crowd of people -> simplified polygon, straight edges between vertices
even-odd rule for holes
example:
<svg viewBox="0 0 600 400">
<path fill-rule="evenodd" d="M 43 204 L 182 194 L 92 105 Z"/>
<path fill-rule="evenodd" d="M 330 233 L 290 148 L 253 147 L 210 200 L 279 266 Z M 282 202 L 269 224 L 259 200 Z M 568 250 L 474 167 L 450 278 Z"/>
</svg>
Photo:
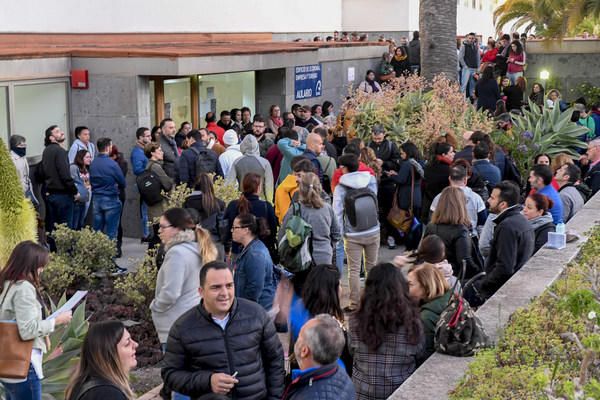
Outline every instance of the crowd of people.
<svg viewBox="0 0 600 400">
<path fill-rule="evenodd" d="M 349 138 L 338 127 L 332 102 L 310 106 L 294 104 L 288 112 L 273 104 L 267 116 L 253 115 L 248 107 L 206 114 L 204 127 L 196 128 L 184 121 L 178 130 L 173 120 L 166 118 L 155 128 L 139 127 L 129 161 L 140 193 L 140 219 L 149 248 L 158 247 L 156 291 L 150 310 L 164 356 L 162 371 L 164 398 L 317 399 L 333 395 L 346 399 L 387 399 L 434 350 L 435 327 L 458 281 L 486 273 L 463 293 L 473 307 L 484 303 L 547 242 L 549 233 L 561 229 L 600 188 L 600 139 L 589 131 L 587 152 L 577 160 L 566 154 L 540 154 L 533 160 L 525 188 L 511 157 L 484 132 L 465 132 L 462 150 L 451 133 L 435 141 L 429 149 L 420 149 L 410 141 L 397 145 L 381 125 L 373 125 L 370 139 Z M 25 195 L 36 205 L 44 201 L 48 234 L 61 222 L 76 230 L 87 224 L 118 242 L 128 163 L 109 137 L 92 141 L 90 129 L 78 126 L 70 151 L 63 148 L 65 133 L 54 124 L 45 131 L 45 149 L 35 178 L 43 187 L 38 201 L 25 159 L 26 139 L 15 135 L 10 139 L 11 155 L 17 167 Z M 72 318 L 69 312 L 47 321 L 42 313 L 39 275 L 48 261 L 48 248 L 28 241 L 17 246 L 0 276 L 0 320 L 16 320 L 23 339 L 34 339 L 30 372 L 25 382 L 3 383 L 10 399 L 38 399 L 46 335 Z M 93 323 L 83 345 L 81 360 L 66 393 L 66 399 L 133 398 L 126 374 L 135 366 L 135 341 L 120 322 Z M 479 50 L 472 51 L 468 36 L 462 54 L 464 90 L 479 65 Z M 241 197 L 227 204 L 215 195 L 214 180 L 217 176 L 237 185 Z M 181 183 L 193 190 L 181 208 L 169 208 L 163 194 Z M 378 261 L 380 247 L 394 249 L 402 243 L 408 251 L 387 264 Z M 395 54 L 388 73 L 401 73 L 418 65 L 410 61 L 396 71 L 394 59 L 406 56 L 404 48 Z M 277 332 L 289 332 L 289 369 L 284 365 L 285 353 Z M 282 256 L 282 249 L 300 245 L 306 250 L 295 257 Z M 341 281 L 347 276 L 350 291 L 348 304 L 342 302 Z M 519 71 L 509 70 L 507 81 L 518 86 Z M 364 88 L 377 91 L 370 78 Z"/>
</svg>

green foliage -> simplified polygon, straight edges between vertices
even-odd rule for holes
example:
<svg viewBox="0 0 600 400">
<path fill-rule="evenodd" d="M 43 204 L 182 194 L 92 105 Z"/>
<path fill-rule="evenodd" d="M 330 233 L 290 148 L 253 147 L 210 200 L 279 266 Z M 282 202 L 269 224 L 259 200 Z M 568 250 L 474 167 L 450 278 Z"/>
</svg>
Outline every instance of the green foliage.
<svg viewBox="0 0 600 400">
<path fill-rule="evenodd" d="M 4 267 L 12 251 L 17 244 L 23 241 L 28 240 L 37 241 L 37 219 L 35 210 L 29 200 L 25 198 L 23 192 L 16 168 L 11 158 L 8 150 L 2 139 L 0 139 L 0 186 L 3 190 L 0 190 L 0 269 Z"/>
<path fill-rule="evenodd" d="M 238 199 L 240 196 L 240 192 L 235 181 L 227 181 L 223 178 L 217 175 L 214 179 L 213 185 L 215 197 L 223 201 L 227 204 L 232 201 Z"/>
<path fill-rule="evenodd" d="M 566 153 L 575 158 L 580 157 L 575 149 L 586 148 L 586 144 L 577 138 L 586 133 L 588 129 L 571 122 L 572 109 L 568 109 L 561 113 L 558 106 L 551 109 L 546 108 L 542 109 L 529 100 L 529 110 L 523 110 L 524 116 L 513 115 L 514 124 L 511 132 L 496 131 L 491 134 L 497 144 L 507 149 L 517 164 L 522 176 L 527 177 L 535 154 L 546 153 L 552 156 L 559 153 Z"/>
<path fill-rule="evenodd" d="M 598 312 L 598 288 L 593 277 L 598 276 L 600 236 L 600 227 L 596 227 L 583 247 L 577 262 L 569 266 L 562 277 L 550 287 L 549 291 L 533 301 L 527 309 L 518 311 L 513 314 L 495 348 L 478 353 L 459 385 L 450 395 L 450 399 L 567 399 L 600 398 L 600 370 L 594 366 L 594 360 L 600 356 L 600 338 L 598 320 L 589 311 Z M 587 380 L 580 382 L 580 376 L 588 376 Z"/>
<path fill-rule="evenodd" d="M 128 299 L 135 308 L 140 311 L 147 314 L 148 319 L 150 317 L 149 312 L 149 306 L 155 295 L 156 279 L 158 270 L 156 263 L 156 249 L 149 249 L 144 258 L 140 263 L 135 271 L 118 278 L 115 282 L 115 289 Z"/>
<path fill-rule="evenodd" d="M 42 392 L 44 396 L 48 396 L 53 399 L 60 400 L 64 400 L 64 393 L 74 369 L 78 363 L 84 338 L 87 333 L 89 324 L 85 316 L 85 300 L 75 310 L 70 324 L 57 327 L 50 337 L 51 347 L 48 353 L 44 354 L 43 364 L 44 378 L 42 382 Z M 63 295 L 57 306 L 52 305 L 52 312 L 66 302 L 66 296 Z"/>
<path fill-rule="evenodd" d="M 591 105 L 596 104 L 600 104 L 600 87 L 588 83 L 584 83 L 576 87 L 574 92 L 581 96 L 585 98 L 587 103 Z"/>
<path fill-rule="evenodd" d="M 42 274 L 42 283 L 51 297 L 56 298 L 62 293 L 70 289 L 87 287 L 91 281 L 95 272 L 103 272 L 109 269 L 113 264 L 113 259 L 117 253 L 114 242 L 101 232 L 95 231 L 87 227 L 77 231 L 69 229 L 66 225 L 60 225 L 52 232 L 57 248 L 57 252 L 52 254 L 50 262 Z"/>
<path fill-rule="evenodd" d="M 168 192 L 162 191 L 162 196 L 166 199 L 167 203 L 164 209 L 165 210 L 173 208 L 179 208 L 183 207 L 185 200 L 193 191 L 184 183 L 183 183 L 172 188 L 172 190 Z M 159 223 L 160 216 L 149 222 L 150 225 Z"/>
</svg>

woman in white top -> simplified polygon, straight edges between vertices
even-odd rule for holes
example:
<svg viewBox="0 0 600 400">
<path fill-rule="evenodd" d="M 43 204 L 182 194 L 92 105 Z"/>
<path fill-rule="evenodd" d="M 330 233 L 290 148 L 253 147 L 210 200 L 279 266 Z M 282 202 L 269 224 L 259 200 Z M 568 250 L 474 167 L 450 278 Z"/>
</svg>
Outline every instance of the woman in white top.
<svg viewBox="0 0 600 400">
<path fill-rule="evenodd" d="M 11 254 L 6 265 L 0 274 L 0 320 L 16 321 L 20 338 L 24 341 L 33 340 L 33 349 L 27 378 L 18 380 L 0 378 L 5 390 L 6 400 L 41 400 L 42 359 L 43 355 L 47 350 L 47 336 L 54 331 L 56 326 L 70 323 L 72 316 L 71 311 L 61 313 L 53 319 L 45 319 L 39 288 L 40 284 L 40 274 L 49 261 L 49 253 L 47 249 L 31 241 L 25 241 L 18 244 Z"/>
<path fill-rule="evenodd" d="M 366 93 L 376 93 L 381 91 L 381 87 L 379 83 L 375 81 L 375 74 L 373 70 L 368 70 L 366 74 L 365 81 L 361 82 L 359 85 L 358 89 Z"/>
</svg>

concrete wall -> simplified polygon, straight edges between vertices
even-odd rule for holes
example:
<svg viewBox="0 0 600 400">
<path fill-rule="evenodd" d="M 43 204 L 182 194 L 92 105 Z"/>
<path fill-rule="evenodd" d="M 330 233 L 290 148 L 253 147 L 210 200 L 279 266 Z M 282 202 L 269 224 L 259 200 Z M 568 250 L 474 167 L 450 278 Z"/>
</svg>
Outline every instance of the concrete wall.
<svg viewBox="0 0 600 400">
<path fill-rule="evenodd" d="M 9 1 L 3 2 L 0 17 L 0 32 L 66 32 L 70 33 L 83 32 L 103 33 L 110 32 L 299 32 L 330 31 L 341 29 L 341 17 L 342 9 L 341 0 L 307 0 L 301 1 L 283 0 L 170 0 L 115 0 L 93 1 L 65 0 L 50 2 L 42 0 L 24 0 L 13 2 Z"/>
<path fill-rule="evenodd" d="M 150 127 L 150 109 L 149 82 L 147 78 L 131 76 L 90 75 L 90 88 L 86 90 L 72 90 L 71 95 L 71 114 L 73 126 L 84 125 L 89 127 L 94 141 L 102 137 L 110 137 L 124 155 L 130 165 L 130 153 L 135 141 L 135 132 L 138 127 L 143 126 Z M 122 224 L 125 236 L 141 237 L 141 228 L 138 198 L 134 176 L 130 166 L 127 176 L 127 198 L 124 207 Z"/>
<path fill-rule="evenodd" d="M 566 40 L 560 43 L 531 42 L 527 43 L 528 67 L 525 74 L 528 81 L 528 92 L 533 82 L 546 83 L 540 80 L 540 71 L 547 70 L 550 74 L 550 85 L 544 85 L 547 89 L 552 89 L 552 81 L 556 82 L 564 100 L 572 101 L 581 95 L 575 90 L 581 83 L 588 83 L 596 85 L 600 84 L 600 40 Z"/>
</svg>

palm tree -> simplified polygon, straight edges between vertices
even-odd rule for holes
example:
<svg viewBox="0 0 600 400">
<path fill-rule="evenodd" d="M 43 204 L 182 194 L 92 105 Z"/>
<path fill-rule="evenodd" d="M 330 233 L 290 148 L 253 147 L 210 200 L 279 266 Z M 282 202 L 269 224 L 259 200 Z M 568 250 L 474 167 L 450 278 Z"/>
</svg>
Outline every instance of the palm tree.
<svg viewBox="0 0 600 400">
<path fill-rule="evenodd" d="M 508 0 L 494 10 L 494 21 L 497 31 L 502 30 L 505 25 L 514 22 L 511 29 L 516 30 L 523 28 L 525 33 L 535 30 L 536 35 L 541 36 L 558 36 L 566 30 L 566 21 L 564 12 L 567 0 Z"/>
<path fill-rule="evenodd" d="M 600 0 L 574 0 L 568 3 L 566 13 L 568 31 L 573 31 L 577 29 L 577 26 L 591 19 L 597 21 L 600 16 Z"/>
<path fill-rule="evenodd" d="M 457 16 L 457 5 L 456 0 L 421 0 L 419 8 L 419 25 L 421 45 L 421 75 L 428 79 L 432 79 L 437 74 L 444 73 L 449 79 L 456 79 L 457 75 L 457 62 L 456 39 L 457 26 L 456 22 Z"/>
</svg>

